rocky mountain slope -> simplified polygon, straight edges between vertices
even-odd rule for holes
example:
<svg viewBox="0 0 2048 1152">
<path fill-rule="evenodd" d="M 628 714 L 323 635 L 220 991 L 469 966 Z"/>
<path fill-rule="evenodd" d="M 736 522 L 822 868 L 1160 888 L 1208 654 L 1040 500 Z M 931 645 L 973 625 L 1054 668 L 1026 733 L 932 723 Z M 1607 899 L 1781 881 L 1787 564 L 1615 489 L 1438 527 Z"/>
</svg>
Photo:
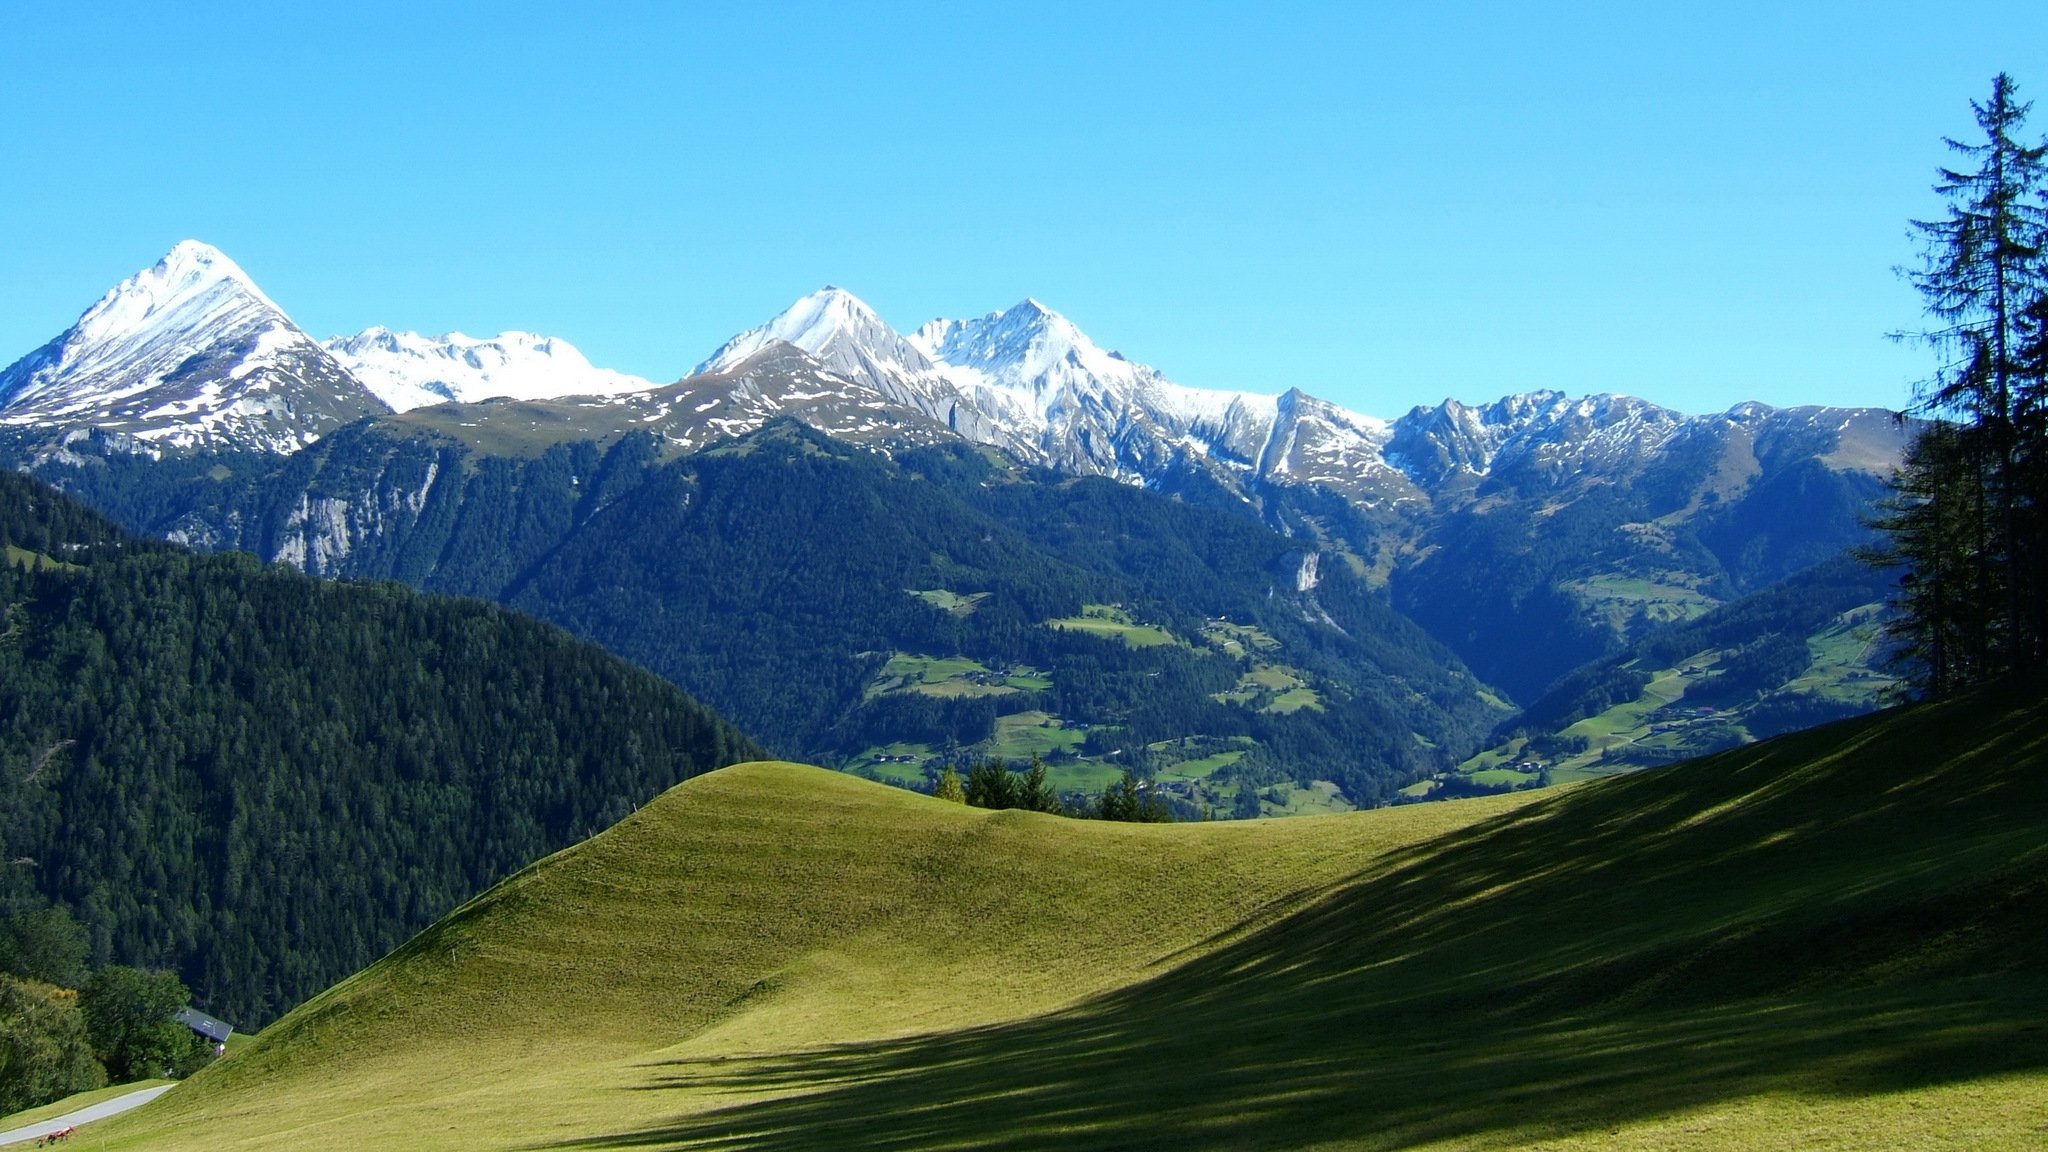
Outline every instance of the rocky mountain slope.
<svg viewBox="0 0 2048 1152">
<path fill-rule="evenodd" d="M 439 420 L 441 427 L 493 426 L 545 439 L 602 435 L 655 424 L 683 451 L 793 413 L 834 434 L 887 446 L 897 438 L 923 444 L 937 428 L 1067 474 L 1095 474 L 1166 488 L 1197 472 L 1254 503 L 1267 486 L 1321 487 L 1377 511 L 1459 508 L 1502 486 L 1525 494 L 1623 482 L 1671 451 L 1708 439 L 1740 441 L 1729 452 L 1795 445 L 1839 470 L 1881 473 L 1896 460 L 1902 436 L 1882 410 L 1740 407 L 1693 417 L 1632 397 L 1526 393 L 1475 408 L 1450 399 L 1387 421 L 1349 411 L 1294 388 L 1274 394 L 1187 388 L 1151 367 L 1099 346 L 1068 319 L 1034 300 L 969 320 L 938 319 L 902 335 L 850 292 L 828 286 L 722 346 L 679 383 L 666 386 L 594 366 L 567 341 L 512 331 L 484 340 L 453 333 L 433 338 L 376 328 L 316 345 L 223 253 L 190 240 L 95 304 L 75 327 L 0 373 L 0 423 L 33 429 L 107 429 L 157 451 L 234 448 L 289 453 L 356 415 L 462 402 L 478 409 Z M 582 396 L 570 409 L 502 412 L 504 402 L 560 402 Z"/>
</svg>

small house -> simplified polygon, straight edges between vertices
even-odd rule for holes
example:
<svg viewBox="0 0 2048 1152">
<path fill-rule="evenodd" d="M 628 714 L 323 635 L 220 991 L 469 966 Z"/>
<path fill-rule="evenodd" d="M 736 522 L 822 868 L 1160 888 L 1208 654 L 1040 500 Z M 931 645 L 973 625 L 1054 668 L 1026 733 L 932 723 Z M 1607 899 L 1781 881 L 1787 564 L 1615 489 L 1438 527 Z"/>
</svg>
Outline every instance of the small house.
<svg viewBox="0 0 2048 1152">
<path fill-rule="evenodd" d="M 223 1051 L 232 1031 L 232 1027 L 226 1023 L 205 1013 L 187 1007 L 179 1010 L 173 1015 L 175 1019 L 214 1044 L 217 1053 Z"/>
</svg>

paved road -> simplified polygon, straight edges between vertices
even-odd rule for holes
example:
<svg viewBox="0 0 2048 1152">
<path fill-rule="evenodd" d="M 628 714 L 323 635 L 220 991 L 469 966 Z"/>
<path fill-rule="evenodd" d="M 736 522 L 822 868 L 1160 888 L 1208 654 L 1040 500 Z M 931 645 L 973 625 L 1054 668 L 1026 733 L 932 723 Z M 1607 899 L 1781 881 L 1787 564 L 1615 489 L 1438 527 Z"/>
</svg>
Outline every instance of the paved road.
<svg viewBox="0 0 2048 1152">
<path fill-rule="evenodd" d="M 0 1146 L 33 1140 L 57 1130 L 118 1114 L 149 1102 L 176 1085 L 158 1085 L 108 1099 L 68 1114 L 0 1133 Z"/>
</svg>

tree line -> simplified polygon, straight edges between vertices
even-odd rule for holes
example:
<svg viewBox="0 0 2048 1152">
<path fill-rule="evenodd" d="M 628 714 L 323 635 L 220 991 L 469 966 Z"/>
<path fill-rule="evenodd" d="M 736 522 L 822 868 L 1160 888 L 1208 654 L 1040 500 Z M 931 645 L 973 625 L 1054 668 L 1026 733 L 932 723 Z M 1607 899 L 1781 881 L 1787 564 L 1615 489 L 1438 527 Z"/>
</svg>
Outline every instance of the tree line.
<svg viewBox="0 0 2048 1152">
<path fill-rule="evenodd" d="M 1094 798 L 1081 793 L 1061 794 L 1051 785 L 1043 759 L 1034 752 L 1021 770 L 1012 768 L 1001 756 L 971 760 L 964 775 L 952 762 L 941 767 L 932 780 L 932 793 L 936 798 L 986 809 L 1020 809 L 1077 818 L 1146 823 L 1169 822 L 1173 814 L 1164 797 L 1127 769 Z"/>
<path fill-rule="evenodd" d="M 1926 420 L 1896 477 L 1878 523 L 1887 537 L 1870 558 L 1907 567 L 1896 601 L 1900 613 L 1894 628 L 1909 679 L 1926 695 L 1938 696 L 1987 680 L 2040 667 L 2048 656 L 2048 142 L 2025 135 L 2028 111 L 2011 76 L 1999 74 L 1986 101 L 1972 103 L 1978 138 L 1944 141 L 1960 162 L 1940 168 L 1934 188 L 1945 206 L 1940 216 L 1911 224 L 1923 243 L 1919 263 L 1904 273 L 1921 295 L 1930 326 L 1907 336 L 1935 353 L 1937 368 L 1915 393 L 1914 413 Z"/>
</svg>

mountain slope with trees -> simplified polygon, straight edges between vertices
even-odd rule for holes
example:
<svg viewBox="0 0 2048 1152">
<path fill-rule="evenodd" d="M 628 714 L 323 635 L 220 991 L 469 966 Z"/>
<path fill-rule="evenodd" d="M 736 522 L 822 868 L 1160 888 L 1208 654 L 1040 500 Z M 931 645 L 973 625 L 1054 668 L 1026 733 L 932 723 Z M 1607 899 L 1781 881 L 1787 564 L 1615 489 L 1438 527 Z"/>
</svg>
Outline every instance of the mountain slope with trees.
<svg viewBox="0 0 2048 1152">
<path fill-rule="evenodd" d="M 85 927 L 91 960 L 175 969 L 208 1008 L 244 1027 L 259 1024 L 377 956 L 495 880 L 616 820 L 679 779 L 758 754 L 752 742 L 670 685 L 554 628 L 482 603 L 426 597 L 399 586 L 323 582 L 240 554 L 206 555 L 131 537 L 32 479 L 0 473 L 0 610 L 0 847 L 10 862 L 0 875 L 0 897 L 17 911 L 52 903 Z"/>
<path fill-rule="evenodd" d="M 551 444 L 513 455 L 485 455 L 456 440 L 375 423 L 344 430 L 254 478 L 235 479 L 233 463 L 176 481 L 187 511 L 156 520 L 157 530 L 282 558 L 321 575 L 401 580 L 430 591 L 492 599 L 559 624 L 675 681 L 782 755 L 805 757 L 921 786 L 954 756 L 1044 754 L 1062 790 L 1096 793 L 1125 769 L 1171 774 L 1192 815 L 1233 805 L 1241 786 L 1333 784 L 1348 804 L 1370 804 L 1458 757 L 1506 714 L 1448 652 L 1378 598 L 1361 575 L 1243 514 L 1096 479 L 1028 471 L 993 453 L 955 442 L 881 456 L 784 419 L 722 446 L 669 461 L 653 435 Z M 76 469 L 83 482 L 131 492 L 96 464 Z M 116 505 L 165 515 L 167 504 L 137 498 Z"/>
</svg>

